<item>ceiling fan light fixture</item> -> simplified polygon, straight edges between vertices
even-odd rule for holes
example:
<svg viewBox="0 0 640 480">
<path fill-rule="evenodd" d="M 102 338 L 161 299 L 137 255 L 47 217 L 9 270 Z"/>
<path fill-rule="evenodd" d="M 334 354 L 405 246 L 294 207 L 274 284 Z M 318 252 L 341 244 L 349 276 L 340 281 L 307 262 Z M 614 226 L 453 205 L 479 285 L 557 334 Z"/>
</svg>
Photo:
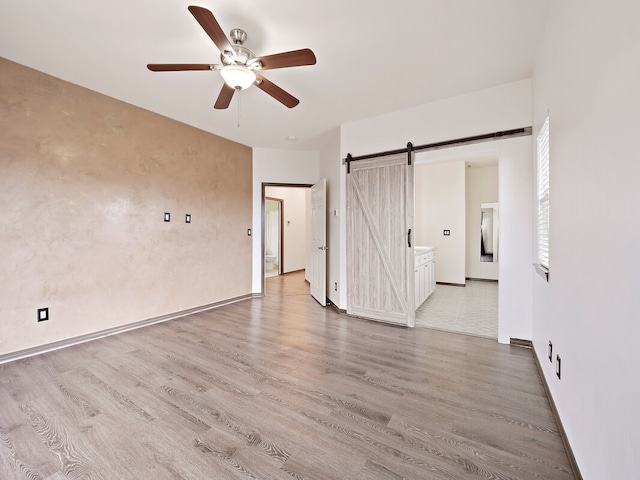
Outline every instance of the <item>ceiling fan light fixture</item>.
<svg viewBox="0 0 640 480">
<path fill-rule="evenodd" d="M 251 86 L 256 81 L 256 74 L 250 69 L 242 65 L 228 65 L 221 68 L 220 72 L 226 84 L 231 87 L 237 90 L 238 89 L 243 90 Z"/>
</svg>

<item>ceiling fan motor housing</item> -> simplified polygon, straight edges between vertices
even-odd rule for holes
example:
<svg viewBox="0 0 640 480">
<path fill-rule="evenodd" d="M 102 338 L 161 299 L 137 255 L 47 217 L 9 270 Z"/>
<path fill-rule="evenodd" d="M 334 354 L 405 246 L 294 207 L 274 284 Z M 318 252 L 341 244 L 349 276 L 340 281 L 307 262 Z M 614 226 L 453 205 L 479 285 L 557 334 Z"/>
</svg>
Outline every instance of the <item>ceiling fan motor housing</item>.
<svg viewBox="0 0 640 480">
<path fill-rule="evenodd" d="M 248 67 L 257 68 L 258 66 L 256 61 L 251 62 L 255 58 L 255 54 L 247 48 L 240 45 L 232 45 L 232 51 L 226 50 L 221 54 L 220 58 L 223 65 L 228 65 L 237 64 L 244 65 Z"/>
<path fill-rule="evenodd" d="M 247 38 L 247 34 L 244 30 L 237 28 L 231 29 L 230 36 L 233 43 L 232 50 L 226 50 L 220 54 L 222 65 L 242 65 L 252 69 L 260 69 L 262 65 L 256 58 L 255 54 L 249 49 L 243 46 L 243 45 Z"/>
</svg>

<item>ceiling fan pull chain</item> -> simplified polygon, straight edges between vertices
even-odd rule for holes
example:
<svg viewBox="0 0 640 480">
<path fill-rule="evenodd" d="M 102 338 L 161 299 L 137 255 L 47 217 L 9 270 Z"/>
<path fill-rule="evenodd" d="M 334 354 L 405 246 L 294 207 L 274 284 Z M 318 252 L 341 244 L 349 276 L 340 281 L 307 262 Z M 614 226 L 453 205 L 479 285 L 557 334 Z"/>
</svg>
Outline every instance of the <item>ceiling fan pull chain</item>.
<svg viewBox="0 0 640 480">
<path fill-rule="evenodd" d="M 238 94 L 237 96 L 238 100 L 237 103 L 238 107 L 237 118 L 237 128 L 240 128 L 240 118 L 241 100 L 242 96 L 241 93 L 241 89 L 238 88 L 237 90 Z"/>
</svg>

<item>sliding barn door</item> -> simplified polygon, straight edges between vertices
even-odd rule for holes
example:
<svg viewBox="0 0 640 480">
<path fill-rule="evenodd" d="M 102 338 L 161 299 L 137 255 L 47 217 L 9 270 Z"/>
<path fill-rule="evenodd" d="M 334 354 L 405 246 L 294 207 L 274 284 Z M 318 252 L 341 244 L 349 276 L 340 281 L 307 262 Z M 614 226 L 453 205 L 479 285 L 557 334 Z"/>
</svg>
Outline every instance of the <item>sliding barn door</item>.
<svg viewBox="0 0 640 480">
<path fill-rule="evenodd" d="M 414 200 L 413 195 L 413 166 L 408 163 L 408 153 L 351 162 L 347 176 L 347 313 L 355 316 L 414 327 L 415 321 L 414 298 L 414 265 L 412 240 Z"/>
</svg>

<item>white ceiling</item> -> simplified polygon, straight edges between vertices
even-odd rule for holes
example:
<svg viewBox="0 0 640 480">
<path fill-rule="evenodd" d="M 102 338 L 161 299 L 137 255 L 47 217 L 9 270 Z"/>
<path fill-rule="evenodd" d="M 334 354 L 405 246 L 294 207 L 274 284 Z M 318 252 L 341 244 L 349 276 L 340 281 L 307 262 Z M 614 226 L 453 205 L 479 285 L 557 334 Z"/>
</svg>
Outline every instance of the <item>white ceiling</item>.
<svg viewBox="0 0 640 480">
<path fill-rule="evenodd" d="M 322 134 L 342 124 L 530 77 L 535 49 L 546 19 L 548 0 L 239 0 L 92 0 L 3 0 L 0 4 L 0 56 L 252 147 L 310 149 Z M 219 51 L 187 9 L 191 3 L 211 10 L 225 32 L 237 26 L 249 34 L 245 45 L 260 56 L 303 48 L 312 48 L 317 58 L 317 65 L 265 71 L 264 76 L 301 100 L 300 105 L 290 110 L 254 86 L 240 94 L 240 111 L 236 94 L 228 110 L 214 110 L 213 106 L 223 82 L 217 71 L 166 72 L 156 73 L 147 70 L 146 63 L 219 63 Z M 291 135 L 298 137 L 296 143 L 286 139 Z"/>
</svg>

